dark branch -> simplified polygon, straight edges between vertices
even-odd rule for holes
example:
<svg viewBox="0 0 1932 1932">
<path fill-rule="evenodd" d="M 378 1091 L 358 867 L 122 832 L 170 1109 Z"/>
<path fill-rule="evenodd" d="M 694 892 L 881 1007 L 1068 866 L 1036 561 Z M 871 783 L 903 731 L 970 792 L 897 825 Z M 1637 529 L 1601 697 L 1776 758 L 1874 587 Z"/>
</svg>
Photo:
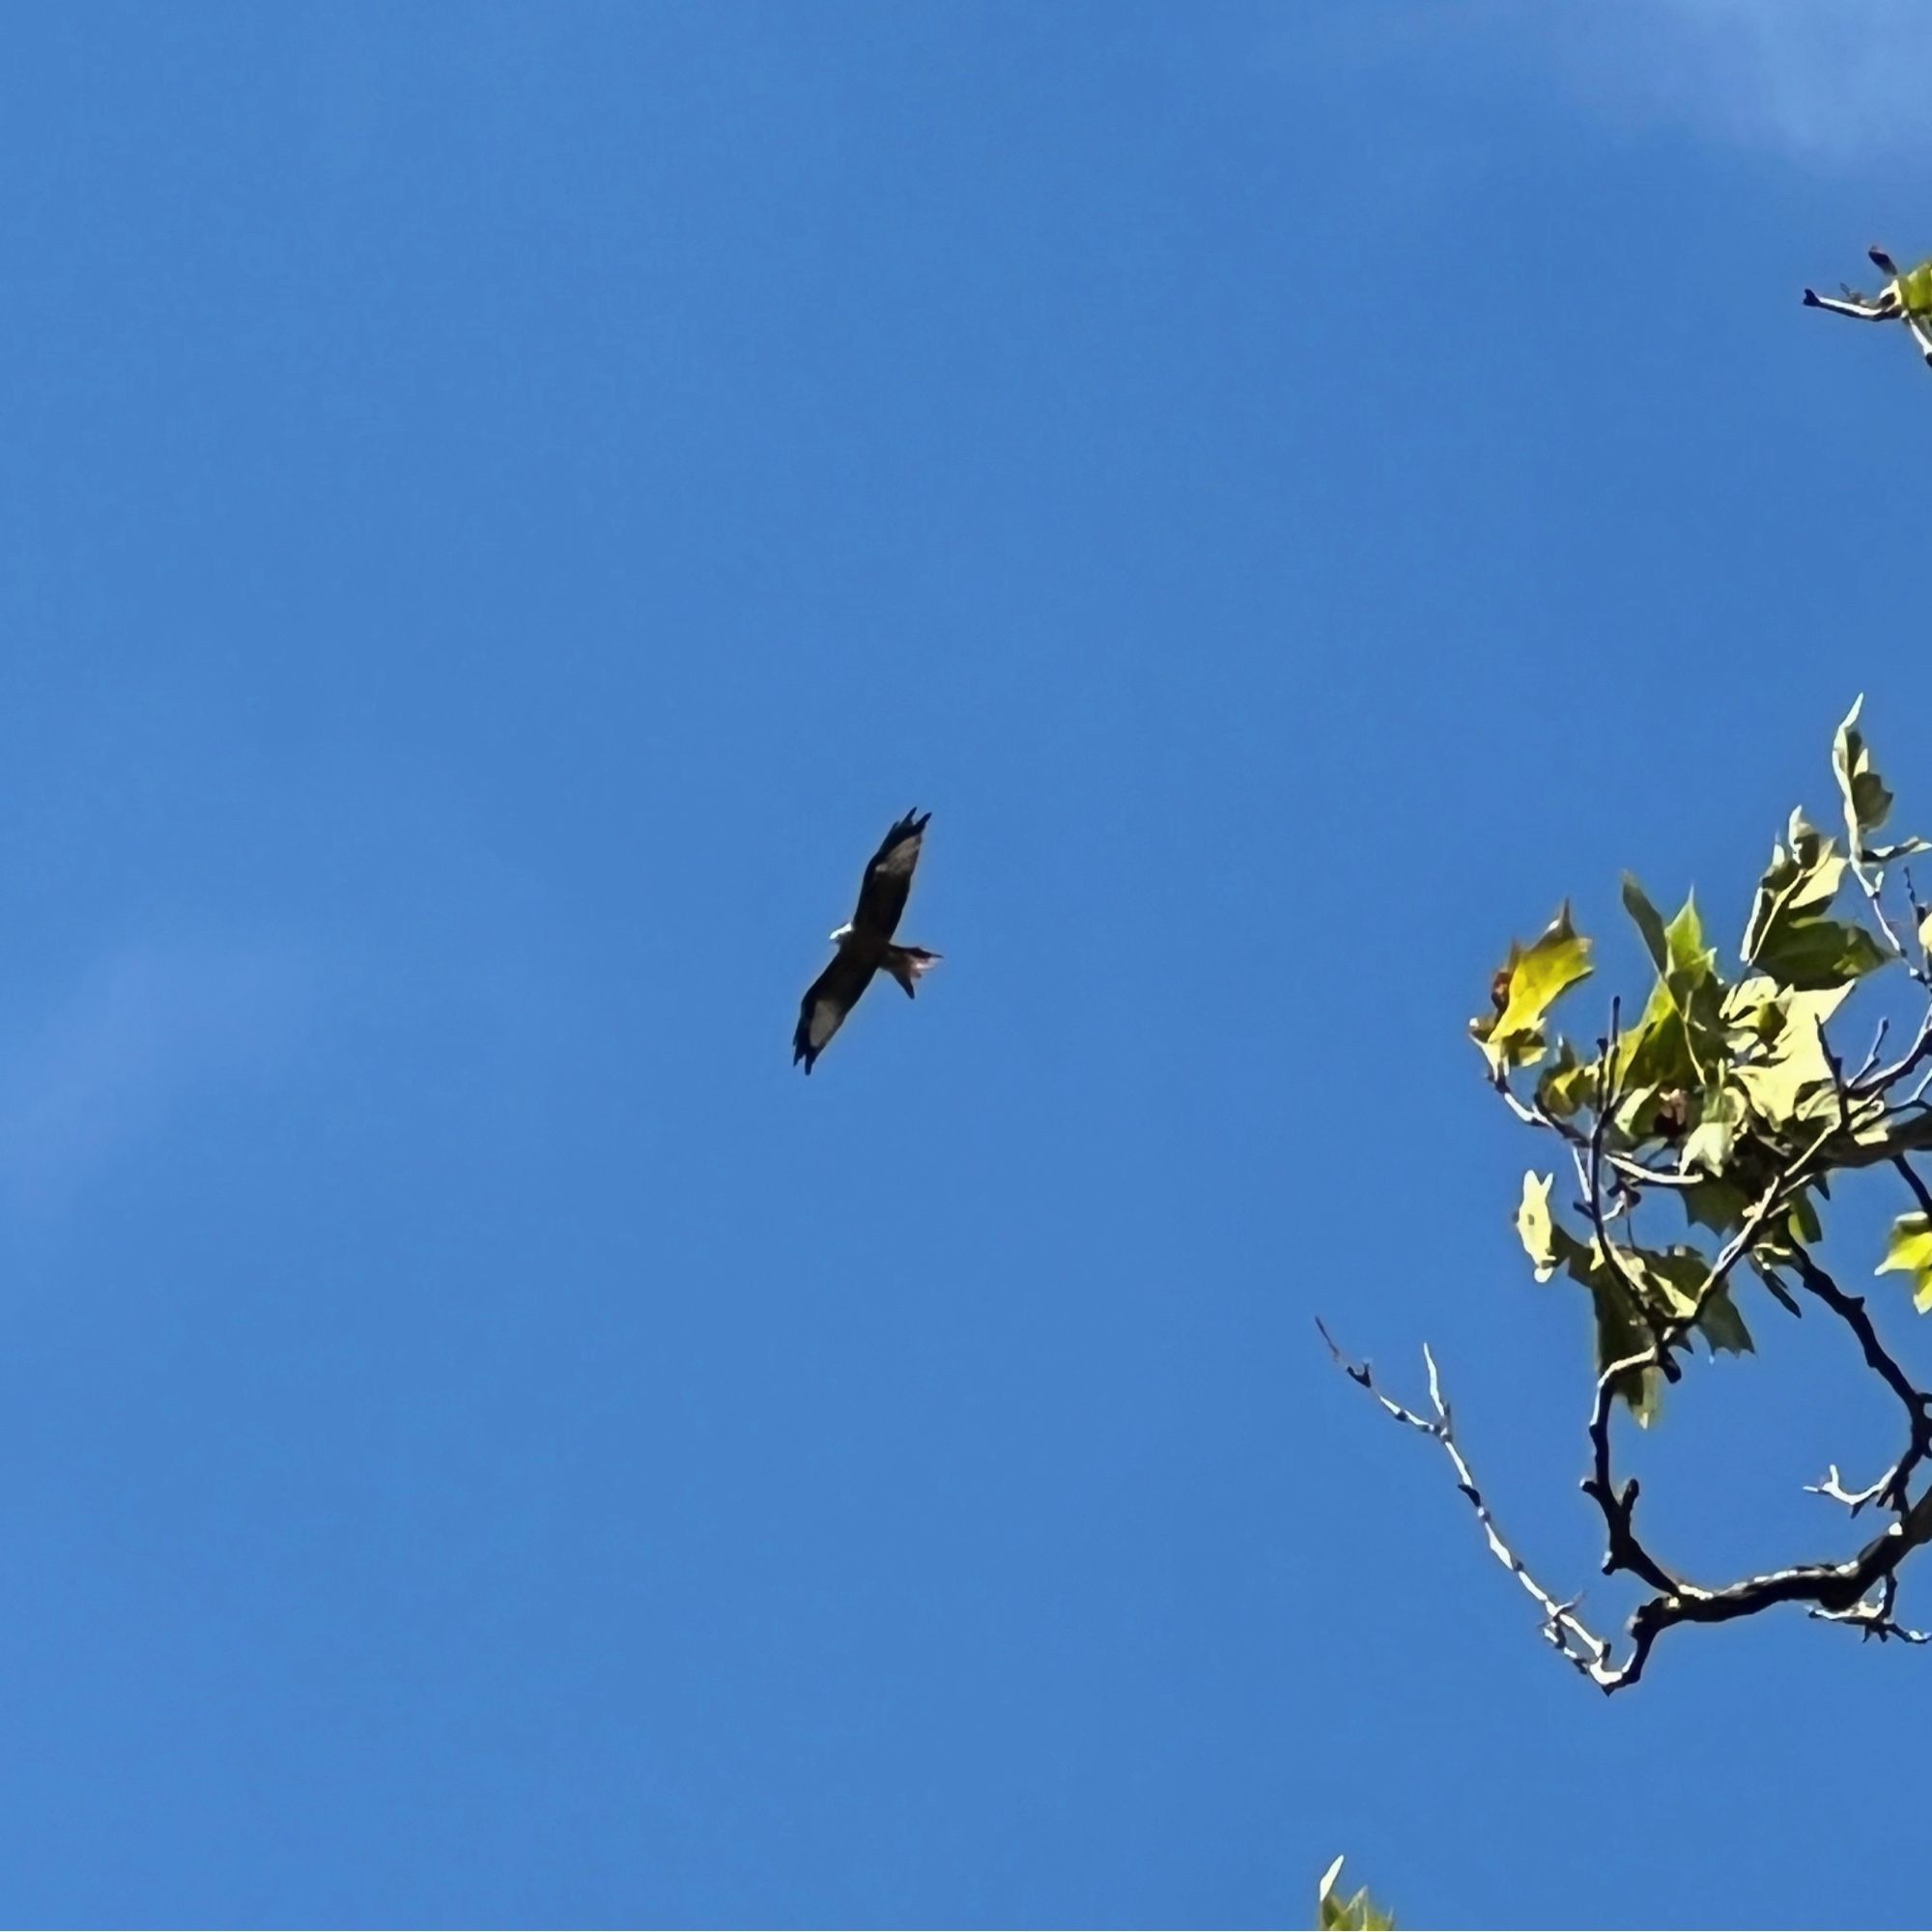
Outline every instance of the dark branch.
<svg viewBox="0 0 1932 1932">
<path fill-rule="evenodd" d="M 1905 1155 L 1897 1154 L 1892 1157 L 1892 1164 L 1904 1179 L 1919 1205 L 1920 1210 L 1932 1220 L 1932 1192 L 1911 1165 Z"/>
<path fill-rule="evenodd" d="M 1847 1294 L 1801 1244 L 1792 1243 L 1792 1259 L 1803 1286 L 1842 1320 L 1858 1340 L 1866 1364 L 1895 1395 L 1907 1413 L 1908 1441 L 1905 1453 L 1875 1488 L 1875 1497 L 1903 1517 L 1908 1513 L 1907 1497 L 1911 1479 L 1932 1451 L 1932 1397 L 1918 1389 L 1881 1340 L 1867 1311 L 1864 1297 Z"/>
</svg>

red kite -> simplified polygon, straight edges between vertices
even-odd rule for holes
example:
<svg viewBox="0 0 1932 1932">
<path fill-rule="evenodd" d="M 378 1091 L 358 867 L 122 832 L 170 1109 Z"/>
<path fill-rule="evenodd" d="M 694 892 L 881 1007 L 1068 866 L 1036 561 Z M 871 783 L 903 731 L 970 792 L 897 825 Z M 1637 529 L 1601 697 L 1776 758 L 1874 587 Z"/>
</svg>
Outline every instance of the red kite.
<svg viewBox="0 0 1932 1932">
<path fill-rule="evenodd" d="M 832 960 L 804 996 L 794 1040 L 794 1065 L 802 1061 L 807 1073 L 882 966 L 912 998 L 919 979 L 942 957 L 923 949 L 894 944 L 893 937 L 904 909 L 929 813 L 920 814 L 915 809 L 895 824 L 866 868 L 853 920 L 829 935 L 837 950 Z"/>
</svg>

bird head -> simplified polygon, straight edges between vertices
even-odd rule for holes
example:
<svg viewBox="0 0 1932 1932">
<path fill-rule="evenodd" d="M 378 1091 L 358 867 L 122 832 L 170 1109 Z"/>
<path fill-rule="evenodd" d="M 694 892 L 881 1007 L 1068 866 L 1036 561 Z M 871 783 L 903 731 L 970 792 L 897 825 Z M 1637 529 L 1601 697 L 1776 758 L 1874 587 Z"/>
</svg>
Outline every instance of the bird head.
<svg viewBox="0 0 1932 1932">
<path fill-rule="evenodd" d="M 847 923 L 833 931 L 829 936 L 832 943 L 836 945 L 839 944 L 852 935 L 854 929 L 851 923 Z"/>
</svg>

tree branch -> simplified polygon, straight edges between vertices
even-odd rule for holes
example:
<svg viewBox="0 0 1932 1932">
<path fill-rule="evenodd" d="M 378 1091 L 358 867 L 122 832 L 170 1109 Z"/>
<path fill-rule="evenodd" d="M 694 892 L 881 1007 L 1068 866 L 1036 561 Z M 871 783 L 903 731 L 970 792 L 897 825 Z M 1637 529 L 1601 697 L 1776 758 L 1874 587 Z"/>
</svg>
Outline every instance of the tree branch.
<svg viewBox="0 0 1932 1932">
<path fill-rule="evenodd" d="M 1369 1363 L 1352 1361 L 1343 1351 L 1319 1317 L 1316 1323 L 1337 1365 L 1394 1419 L 1438 1442 L 1454 1469 L 1459 1490 L 1475 1513 L 1492 1554 L 1509 1571 L 1543 1612 L 1543 1634 L 1577 1668 L 1600 1683 L 1614 1673 L 1607 1664 L 1609 1646 L 1576 1616 L 1577 1600 L 1559 1602 L 1538 1582 L 1502 1534 L 1455 1438 L 1452 1412 L 1441 1392 L 1439 1375 L 1431 1350 L 1423 1347 L 1434 1420 L 1400 1405 L 1376 1386 Z"/>
<path fill-rule="evenodd" d="M 1544 1637 L 1607 1695 L 1639 1682 L 1658 1638 L 1679 1624 L 1720 1625 L 1786 1604 L 1805 1603 L 1814 1618 L 1857 1628 L 1862 1636 L 1922 1644 L 1932 1637 L 1904 1626 L 1894 1618 L 1898 1568 L 1913 1549 L 1932 1541 L 1932 1485 L 1911 1499 L 1909 1484 L 1932 1456 L 1932 1395 L 1918 1389 L 1880 1339 L 1861 1297 L 1846 1293 L 1801 1245 L 1792 1243 L 1793 1261 L 1803 1286 L 1851 1328 L 1867 1362 L 1908 1411 L 1909 1439 L 1900 1461 L 1866 1492 L 1846 1492 L 1834 1464 L 1826 1483 L 1812 1488 L 1856 1511 L 1876 1500 L 1892 1511 L 1894 1520 L 1848 1559 L 1788 1566 L 1711 1589 L 1676 1577 L 1647 1549 L 1634 1530 L 1635 1478 L 1617 1489 L 1611 1469 L 1610 1423 L 1616 1381 L 1627 1373 L 1655 1364 L 1657 1347 L 1606 1366 L 1598 1378 L 1588 1425 L 1593 1468 L 1581 1487 L 1600 1506 L 1607 1531 L 1605 1574 L 1625 1570 L 1637 1577 L 1654 1592 L 1637 1605 L 1627 1623 L 1630 1650 L 1622 1664 L 1611 1663 L 1611 1648 L 1576 1615 L 1577 1600 L 1560 1601 L 1538 1582 L 1499 1530 L 1459 1444 L 1433 1353 L 1425 1347 L 1433 1418 L 1404 1407 L 1378 1388 L 1368 1365 L 1346 1357 L 1323 1323 L 1317 1324 L 1337 1364 L 1394 1419 L 1438 1442 L 1453 1466 L 1459 1489 L 1475 1512 L 1492 1552 L 1542 1609 Z"/>
</svg>

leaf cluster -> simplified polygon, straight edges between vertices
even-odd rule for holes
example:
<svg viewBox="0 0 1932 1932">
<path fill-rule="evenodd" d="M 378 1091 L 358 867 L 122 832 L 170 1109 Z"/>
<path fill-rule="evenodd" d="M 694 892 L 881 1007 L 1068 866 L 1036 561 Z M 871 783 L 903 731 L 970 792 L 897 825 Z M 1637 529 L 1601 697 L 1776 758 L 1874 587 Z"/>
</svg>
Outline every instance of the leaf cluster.
<svg viewBox="0 0 1932 1932">
<path fill-rule="evenodd" d="M 1918 1094 L 1901 1098 L 1905 1078 L 1932 1055 L 1932 1003 L 1916 1046 L 1889 1066 L 1872 1054 L 1852 1073 L 1831 1037 L 1857 986 L 1871 976 L 1898 967 L 1932 992 L 1924 950 L 1931 933 L 1904 878 L 1914 919 L 1903 939 L 1884 904 L 1889 873 L 1930 845 L 1917 837 L 1881 842 L 1893 803 L 1861 731 L 1856 702 L 1834 737 L 1833 766 L 1845 827 L 1842 841 L 1793 813 L 1756 885 L 1732 968 L 1725 970 L 1692 895 L 1666 921 L 1634 877 L 1625 876 L 1621 899 L 1654 968 L 1655 980 L 1637 1020 L 1584 1048 L 1550 1024 L 1556 1003 L 1593 974 L 1591 940 L 1577 931 L 1568 903 L 1535 941 L 1512 945 L 1491 986 L 1491 1009 L 1469 1023 L 1493 1084 L 1522 1119 L 1565 1142 L 1583 1200 L 1571 1217 L 1554 1202 L 1555 1173 L 1525 1174 L 1516 1227 L 1539 1282 L 1562 1274 L 1581 1284 L 1595 1304 L 1599 1375 L 1626 1362 L 1614 1391 L 1644 1423 L 1656 1413 L 1662 1383 L 1682 1372 L 1674 1356 L 1699 1339 L 1713 1351 L 1749 1352 L 1753 1341 L 1730 1289 L 1737 1264 L 1746 1261 L 1769 1292 L 1790 1306 L 1776 1270 L 1798 1244 L 1818 1241 L 1833 1176 L 1932 1146 L 1932 1112 Z M 1918 1308 L 1932 1308 L 1932 1214 L 1901 1216 L 1877 1269 L 1909 1274 Z M 1636 1209 L 1653 1195 L 1674 1199 L 1684 1221 L 1678 1239 L 1639 1238 Z M 1843 909 L 1857 896 L 1871 923 Z"/>
</svg>

